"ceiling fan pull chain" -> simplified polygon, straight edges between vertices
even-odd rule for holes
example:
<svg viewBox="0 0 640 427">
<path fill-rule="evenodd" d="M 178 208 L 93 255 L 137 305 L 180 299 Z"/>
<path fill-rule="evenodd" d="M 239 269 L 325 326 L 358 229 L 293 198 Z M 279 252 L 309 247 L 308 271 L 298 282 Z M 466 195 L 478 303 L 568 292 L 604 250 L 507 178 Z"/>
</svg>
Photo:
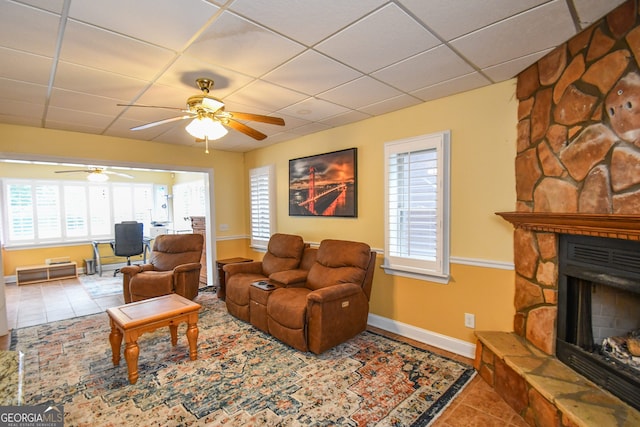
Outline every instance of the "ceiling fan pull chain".
<svg viewBox="0 0 640 427">
<path fill-rule="evenodd" d="M 208 136 L 205 135 L 205 154 L 209 154 L 208 143 L 209 139 Z"/>
</svg>

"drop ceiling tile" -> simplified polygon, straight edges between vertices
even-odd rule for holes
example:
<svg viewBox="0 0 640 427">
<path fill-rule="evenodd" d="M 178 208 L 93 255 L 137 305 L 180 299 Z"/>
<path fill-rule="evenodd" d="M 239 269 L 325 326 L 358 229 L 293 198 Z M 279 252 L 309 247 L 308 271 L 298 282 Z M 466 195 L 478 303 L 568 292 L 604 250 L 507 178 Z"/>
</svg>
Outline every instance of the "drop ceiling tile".
<svg viewBox="0 0 640 427">
<path fill-rule="evenodd" d="M 17 2 L 33 6 L 42 9 L 59 14 L 61 13 L 64 5 L 64 0 L 18 0 Z"/>
<path fill-rule="evenodd" d="M 481 68 L 485 68 L 505 62 L 513 58 L 535 53 L 556 46 L 558 40 L 568 40 L 576 31 L 569 11 L 564 1 L 556 0 L 462 37 L 451 42 L 452 46 L 465 57 Z"/>
<path fill-rule="evenodd" d="M 96 114 L 80 110 L 75 110 L 56 107 L 48 107 L 46 119 L 47 125 L 51 122 L 60 123 L 76 124 L 77 125 L 97 129 L 101 132 L 109 125 L 112 120 L 111 116 Z"/>
<path fill-rule="evenodd" d="M 368 76 L 364 76 L 318 95 L 318 97 L 343 106 L 354 109 L 375 103 L 398 96 L 401 92 Z"/>
<path fill-rule="evenodd" d="M 311 122 L 305 125 L 300 126 L 289 131 L 290 134 L 300 135 L 306 135 L 330 129 L 332 125 L 324 123 L 316 122 Z"/>
<path fill-rule="evenodd" d="M 448 81 L 437 84 L 421 89 L 415 91 L 410 94 L 424 101 L 428 101 L 466 91 L 489 85 L 492 83 L 479 73 L 475 72 L 470 74 L 452 79 Z"/>
<path fill-rule="evenodd" d="M 159 47 L 73 20 L 68 20 L 66 27 L 60 57 L 63 61 L 103 70 L 141 79 L 150 80 L 158 74 L 158 70 L 164 68 L 174 59 L 175 55 L 172 51 Z M 91 39 L 91 43 L 86 42 Z"/>
<path fill-rule="evenodd" d="M 52 91 L 49 106 L 54 107 L 62 108 L 67 110 L 86 111 L 90 109 L 91 113 L 107 115 L 113 117 L 122 111 L 122 107 L 118 107 L 117 104 L 122 101 L 110 98 L 94 96 L 89 94 L 54 88 Z"/>
<path fill-rule="evenodd" d="M 17 100 L 7 99 L 0 102 L 0 115 L 7 117 L 12 117 L 18 120 L 32 120 L 36 122 L 39 127 L 44 112 L 44 108 L 42 104 L 33 103 Z"/>
<path fill-rule="evenodd" d="M 447 41 L 489 25 L 546 2 L 549 0 L 488 0 L 476 1 L 454 0 L 398 0 L 434 32 Z"/>
<path fill-rule="evenodd" d="M 534 54 L 528 55 L 505 62 L 492 67 L 485 68 L 481 71 L 494 82 L 499 82 L 516 77 L 518 73 L 525 69 L 553 50 L 553 48 L 551 48 Z"/>
<path fill-rule="evenodd" d="M 344 125 L 352 123 L 372 117 L 368 114 L 364 113 L 360 111 L 351 110 L 344 113 L 333 116 L 323 120 L 321 123 L 325 124 L 331 127 L 335 127 Z"/>
<path fill-rule="evenodd" d="M 42 56 L 5 48 L 0 48 L 0 64 L 3 64 L 0 68 L 0 77 L 18 80 L 45 85 L 49 83 L 50 74 L 53 63 L 52 58 Z"/>
<path fill-rule="evenodd" d="M 320 121 L 326 118 L 347 112 L 350 109 L 316 98 L 311 97 L 281 110 L 283 114 L 286 114 L 306 120 L 313 121 Z"/>
<path fill-rule="evenodd" d="M 624 3 L 627 0 L 572 0 L 575 8 L 581 25 L 581 29 L 585 29 L 601 18 L 616 7 Z"/>
<path fill-rule="evenodd" d="M 18 125 L 25 126 L 40 127 L 41 123 L 41 117 L 29 117 L 21 116 L 13 114 L 6 114 L 0 113 L 0 122 L 2 123 Z"/>
<path fill-rule="evenodd" d="M 77 132 L 91 134 L 101 134 L 103 129 L 99 127 L 94 127 L 82 124 L 82 123 L 71 121 L 65 121 L 59 122 L 51 120 L 46 121 L 46 127 L 50 129 L 57 129 L 61 130 Z"/>
<path fill-rule="evenodd" d="M 348 2 L 342 0 L 326 0 L 319 2 L 310 2 L 283 0 L 274 0 L 266 2 L 257 2 L 253 0 L 236 0 L 230 6 L 232 10 L 252 20 L 260 22 L 267 27 L 279 33 L 292 38 L 308 46 L 312 45 L 336 32 L 382 5 L 386 0 L 352 1 Z M 282 18 L 287 15 L 287 19 Z"/>
<path fill-rule="evenodd" d="M 303 46 L 229 12 L 224 12 L 210 27 L 205 30 L 185 52 L 188 56 L 194 56 L 212 64 L 219 65 L 253 77 L 258 77 L 290 59 L 304 50 Z"/>
<path fill-rule="evenodd" d="M 54 86 L 63 89 L 93 94 L 99 96 L 125 100 L 133 98 L 145 88 L 148 82 L 116 74 L 64 62 L 60 61 L 57 69 Z"/>
<path fill-rule="evenodd" d="M 0 99 L 5 100 L 10 100 L 35 104 L 44 104 L 47 96 L 47 87 L 48 86 L 17 81 L 9 79 L 0 78 Z"/>
<path fill-rule="evenodd" d="M 102 7 L 91 1 L 72 1 L 69 13 L 69 17 L 103 28 L 107 28 L 119 33 L 141 40 L 178 51 L 182 50 L 195 33 L 202 27 L 218 12 L 219 8 L 207 2 L 199 0 L 138 0 L 134 1 L 124 0 L 109 0 L 108 5 L 102 2 Z"/>
<path fill-rule="evenodd" d="M 434 48 L 392 65 L 372 74 L 375 77 L 395 87 L 407 92 L 431 85 L 441 81 L 448 80 L 474 71 L 474 69 L 451 49 L 444 45 L 441 45 Z"/>
<path fill-rule="evenodd" d="M 371 115 L 379 115 L 416 105 L 422 102 L 421 100 L 410 95 L 406 94 L 402 94 L 402 95 L 385 100 L 381 102 L 365 106 L 358 110 Z"/>
<path fill-rule="evenodd" d="M 0 16 L 2 16 L 2 25 L 0 25 L 0 46 L 2 46 L 46 56 L 52 57 L 55 49 L 60 19 L 57 15 L 27 6 L 5 1 L 0 2 Z"/>
<path fill-rule="evenodd" d="M 249 108 L 255 108 L 270 112 L 281 109 L 307 98 L 307 96 L 303 94 L 263 81 L 257 80 L 231 95 L 225 98 L 225 102 L 232 104 L 237 103 L 247 106 Z M 244 111 L 248 113 L 253 111 Z"/>
<path fill-rule="evenodd" d="M 325 91 L 362 76 L 362 73 L 356 71 L 313 50 L 309 50 L 296 57 L 290 61 L 264 76 L 263 79 L 279 85 L 288 87 L 306 94 L 312 96 Z"/>
<path fill-rule="evenodd" d="M 398 7 L 394 4 L 390 4 L 366 17 L 321 43 L 315 49 L 326 54 L 365 73 L 369 73 L 433 47 L 439 44 L 439 40 Z"/>
</svg>

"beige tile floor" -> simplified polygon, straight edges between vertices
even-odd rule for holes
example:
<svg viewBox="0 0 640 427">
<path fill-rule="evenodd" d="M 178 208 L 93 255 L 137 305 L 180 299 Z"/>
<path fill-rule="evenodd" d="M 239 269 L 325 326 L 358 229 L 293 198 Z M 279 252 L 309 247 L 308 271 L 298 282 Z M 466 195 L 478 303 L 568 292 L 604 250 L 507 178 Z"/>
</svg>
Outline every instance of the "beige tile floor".
<svg viewBox="0 0 640 427">
<path fill-rule="evenodd" d="M 5 289 L 9 324 L 10 329 L 20 328 L 85 315 L 103 312 L 109 307 L 120 305 L 124 303 L 121 295 L 92 299 L 77 279 L 71 279 L 44 283 L 19 286 L 12 284 L 7 284 Z M 480 377 L 476 376 L 432 425 L 432 427 L 524 427 L 528 424 L 510 407 Z M 415 346 L 470 364 L 472 360 L 411 340 L 374 328 L 370 328 L 378 332 L 405 341 Z M 0 350 L 7 350 L 10 345 L 10 335 L 0 337 Z"/>
<path fill-rule="evenodd" d="M 8 325 L 9 329 L 20 328 L 75 317 L 104 312 L 109 307 L 120 305 L 124 303 L 122 295 L 110 296 L 92 299 L 77 279 L 62 280 L 18 286 L 14 283 L 5 285 L 5 290 L 7 309 Z"/>
</svg>

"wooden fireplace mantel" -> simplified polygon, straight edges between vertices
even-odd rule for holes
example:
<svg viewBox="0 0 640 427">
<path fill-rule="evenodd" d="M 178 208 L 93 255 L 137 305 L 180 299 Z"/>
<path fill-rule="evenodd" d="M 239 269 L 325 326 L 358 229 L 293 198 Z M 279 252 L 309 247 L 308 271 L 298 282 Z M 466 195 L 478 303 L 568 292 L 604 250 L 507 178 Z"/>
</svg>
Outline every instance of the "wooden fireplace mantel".
<svg viewBox="0 0 640 427">
<path fill-rule="evenodd" d="M 513 224 L 516 229 L 567 234 L 587 235 L 632 240 L 640 240 L 640 215 L 602 214 L 564 213 L 532 212 L 497 212 L 496 214 Z"/>
</svg>

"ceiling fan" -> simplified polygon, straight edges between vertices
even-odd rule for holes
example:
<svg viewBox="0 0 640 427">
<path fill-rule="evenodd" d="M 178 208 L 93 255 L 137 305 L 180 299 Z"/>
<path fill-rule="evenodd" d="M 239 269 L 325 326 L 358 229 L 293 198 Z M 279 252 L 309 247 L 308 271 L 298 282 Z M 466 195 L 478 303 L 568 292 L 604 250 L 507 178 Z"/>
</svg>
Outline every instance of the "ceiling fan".
<svg viewBox="0 0 640 427">
<path fill-rule="evenodd" d="M 128 174 L 118 172 L 108 171 L 104 168 L 98 167 L 89 167 L 86 169 L 69 170 L 55 171 L 55 173 L 88 173 L 87 178 L 89 181 L 96 182 L 103 182 L 109 179 L 109 175 L 113 175 L 133 179 L 134 177 Z"/>
<path fill-rule="evenodd" d="M 225 103 L 219 99 L 208 95 L 214 84 L 213 80 L 205 78 L 197 78 L 196 83 L 202 94 L 191 96 L 186 101 L 187 109 L 172 107 L 156 106 L 136 104 L 117 104 L 118 106 L 133 107 L 159 108 L 177 110 L 186 114 L 153 122 L 131 128 L 132 131 L 145 129 L 155 126 L 182 120 L 192 119 L 191 123 L 185 129 L 198 140 L 203 140 L 207 143 L 206 150 L 208 154 L 208 141 L 218 139 L 227 134 L 226 126 L 245 134 L 257 140 L 264 140 L 267 136 L 261 132 L 242 123 L 237 120 L 260 122 L 275 125 L 285 126 L 285 121 L 281 118 L 257 114 L 225 111 Z"/>
</svg>

